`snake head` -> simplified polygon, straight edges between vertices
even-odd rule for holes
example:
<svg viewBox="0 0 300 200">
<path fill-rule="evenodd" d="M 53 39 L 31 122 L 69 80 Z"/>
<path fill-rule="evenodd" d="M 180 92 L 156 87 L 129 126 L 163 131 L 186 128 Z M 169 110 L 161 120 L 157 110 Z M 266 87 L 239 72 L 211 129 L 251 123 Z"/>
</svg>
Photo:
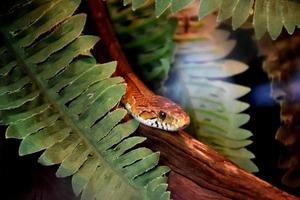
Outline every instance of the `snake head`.
<svg viewBox="0 0 300 200">
<path fill-rule="evenodd" d="M 190 119 L 186 112 L 178 105 L 172 101 L 162 96 L 155 95 L 143 102 L 141 101 L 134 101 L 134 105 L 126 104 L 126 107 L 136 120 L 148 126 L 165 130 L 170 131 L 177 131 L 185 128 L 190 123 Z"/>
</svg>

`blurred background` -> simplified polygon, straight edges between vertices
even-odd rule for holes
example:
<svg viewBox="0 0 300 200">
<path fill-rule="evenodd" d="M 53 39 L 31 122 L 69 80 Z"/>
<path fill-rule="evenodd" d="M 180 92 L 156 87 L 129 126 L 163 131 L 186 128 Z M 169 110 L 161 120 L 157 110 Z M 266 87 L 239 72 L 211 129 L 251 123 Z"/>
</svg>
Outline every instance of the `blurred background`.
<svg viewBox="0 0 300 200">
<path fill-rule="evenodd" d="M 272 44 L 268 43 L 259 44 L 254 38 L 254 31 L 248 28 L 235 31 L 226 22 L 217 28 L 225 30 L 229 33 L 229 38 L 236 41 L 234 48 L 223 58 L 232 59 L 247 64 L 249 67 L 245 73 L 240 73 L 232 76 L 228 79 L 221 79 L 251 88 L 250 92 L 239 98 L 240 101 L 245 102 L 251 105 L 243 112 L 250 115 L 250 120 L 240 127 L 250 131 L 254 134 L 249 138 L 254 142 L 246 148 L 254 154 L 256 158 L 252 160 L 259 170 L 255 175 L 275 186 L 290 193 L 300 197 L 300 189 L 286 186 L 281 180 L 287 169 L 279 169 L 278 164 L 281 155 L 288 151 L 284 144 L 275 139 L 275 135 L 280 126 L 282 125 L 280 117 L 280 105 L 271 96 L 271 83 L 267 73 L 263 69 L 263 63 L 266 59 L 272 50 Z M 1 199 L 16 200 L 72 200 L 79 199 L 74 196 L 69 179 L 59 179 L 55 177 L 55 172 L 58 166 L 48 167 L 44 167 L 37 163 L 37 159 L 40 153 L 22 157 L 18 155 L 18 148 L 20 141 L 11 139 L 5 139 L 5 126 L 0 126 L 0 180 L 2 184 L 1 191 Z M 292 55 L 289 50 L 283 57 L 286 60 L 292 59 L 297 61 L 300 49 L 294 48 Z M 164 82 L 167 87 L 178 74 L 174 69 L 170 69 L 168 77 Z M 91 20 L 87 22 L 86 33 L 95 33 L 93 27 L 93 23 Z M 160 93 L 160 86 L 151 83 L 151 77 L 147 83 L 151 88 L 157 89 Z M 295 36 L 286 36 L 284 32 L 279 41 L 286 41 L 286 37 L 297 37 Z M 83 4 L 80 9 L 80 11 L 88 12 L 87 6 Z M 142 78 L 148 74 L 138 70 L 136 71 Z M 134 60 L 133 55 L 127 55 L 131 61 Z M 296 80 L 295 87 L 299 87 Z M 262 45 L 265 49 L 261 48 Z"/>
</svg>

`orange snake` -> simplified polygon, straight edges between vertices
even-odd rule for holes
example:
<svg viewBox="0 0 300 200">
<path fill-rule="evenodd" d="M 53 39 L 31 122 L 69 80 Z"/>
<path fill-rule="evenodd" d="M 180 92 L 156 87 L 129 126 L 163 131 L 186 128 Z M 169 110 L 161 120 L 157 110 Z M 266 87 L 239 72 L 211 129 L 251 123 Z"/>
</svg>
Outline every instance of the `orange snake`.
<svg viewBox="0 0 300 200">
<path fill-rule="evenodd" d="M 97 30 L 100 34 L 101 41 L 105 46 L 112 58 L 118 61 L 118 66 L 115 75 L 119 75 L 123 77 L 127 84 L 127 89 L 125 94 L 122 99 L 122 102 L 126 108 L 136 120 L 148 126 L 170 131 L 176 131 L 185 128 L 190 122 L 190 118 L 179 105 L 164 97 L 155 94 L 146 87 L 143 82 L 139 80 L 132 70 L 125 56 L 122 52 L 122 50 L 114 33 L 105 7 L 105 3 L 101 0 L 89 0 L 88 2 Z"/>
<path fill-rule="evenodd" d="M 190 119 L 188 115 L 184 112 L 180 106 L 168 99 L 164 97 L 157 95 L 152 92 L 138 79 L 134 73 L 131 72 L 123 75 L 127 83 L 127 87 L 126 94 L 122 97 L 122 102 L 135 119 L 145 125 L 169 131 L 176 131 L 184 128 L 190 123 Z"/>
</svg>

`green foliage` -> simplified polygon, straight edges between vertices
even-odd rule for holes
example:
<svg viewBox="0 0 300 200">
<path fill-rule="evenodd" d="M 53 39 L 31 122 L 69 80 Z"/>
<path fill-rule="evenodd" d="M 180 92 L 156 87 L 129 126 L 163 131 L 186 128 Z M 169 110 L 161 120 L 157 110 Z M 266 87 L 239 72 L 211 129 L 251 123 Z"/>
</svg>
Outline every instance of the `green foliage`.
<svg viewBox="0 0 300 200">
<path fill-rule="evenodd" d="M 245 64 L 234 60 L 224 59 L 232 50 L 235 46 L 235 40 L 228 40 L 229 32 L 213 28 L 212 30 L 206 29 L 199 36 L 200 39 L 189 40 L 189 34 L 185 40 L 183 35 L 180 36 L 181 40 L 177 45 L 177 49 L 174 63 L 172 69 L 176 75 L 163 88 L 163 93 L 181 104 L 189 114 L 191 118 L 191 123 L 190 128 L 192 133 L 194 133 L 198 139 L 211 147 L 241 167 L 250 172 L 257 172 L 258 169 L 251 159 L 255 158 L 254 154 L 244 148 L 253 142 L 248 138 L 253 135 L 251 132 L 239 127 L 247 123 L 250 118 L 249 115 L 241 112 L 247 109 L 249 105 L 236 99 L 238 99 L 248 93 L 251 90 L 247 87 L 228 82 L 223 79 L 243 72 L 249 67 Z M 211 21 L 207 22 L 203 21 L 204 27 L 211 25 Z"/>
<path fill-rule="evenodd" d="M 181 10 L 187 6 L 187 5 L 191 4 L 194 0 L 130 0 L 123 0 L 123 5 L 128 5 L 130 2 L 133 10 L 135 10 L 142 7 L 146 4 L 150 3 L 155 2 L 155 15 L 157 16 L 161 16 L 169 7 L 173 13 L 177 12 L 177 11 Z"/>
<path fill-rule="evenodd" d="M 218 21 L 222 21 L 232 17 L 232 25 L 234 29 L 236 29 L 246 22 L 250 15 L 254 14 L 253 19 L 253 23 L 256 33 L 257 38 L 261 38 L 267 30 L 272 38 L 276 39 L 281 32 L 284 26 L 290 35 L 294 32 L 295 28 L 300 26 L 300 6 L 299 1 L 293 0 L 223 0 L 200 0 L 199 15 L 198 15 L 200 19 L 215 11 L 219 11 Z M 177 12 L 187 7 L 194 0 L 155 0 L 155 14 L 159 16 L 170 8 L 171 12 Z M 134 10 L 144 5 L 147 0 L 132 0 L 132 4 Z"/>
<path fill-rule="evenodd" d="M 176 28 L 176 19 L 168 19 L 166 15 L 165 15 L 158 19 L 153 13 L 153 4 L 149 3 L 137 11 L 132 12 L 129 6 L 123 7 L 118 0 L 114 1 L 108 1 L 108 6 L 113 23 L 114 28 L 117 34 L 126 55 L 134 69 L 138 72 L 142 72 L 141 75 L 144 81 L 149 81 L 153 83 L 161 83 L 167 78 L 172 60 L 175 45 L 172 39 Z"/>
<path fill-rule="evenodd" d="M 126 85 L 121 77 L 110 77 L 116 68 L 116 62 L 97 64 L 95 60 L 90 54 L 90 50 L 98 40 L 98 37 L 81 35 L 87 17 L 83 14 L 73 15 L 81 0 L 23 0 L 16 3 L 7 15 L 1 17 L 0 66 L 0 118 L 2 123 L 8 126 L 6 133 L 7 138 L 23 139 L 18 152 L 21 156 L 44 150 L 39 159 L 40 163 L 44 165 L 60 164 L 56 173 L 58 177 L 64 177 L 72 175 L 72 185 L 76 195 L 81 194 L 81 199 L 129 199 L 166 200 L 170 198 L 170 193 L 166 191 L 167 187 L 165 174 L 170 170 L 165 167 L 157 167 L 159 155 L 146 148 L 135 146 L 143 142 L 145 138 L 133 135 L 139 124 L 133 120 L 122 122 L 123 117 L 128 113 L 123 109 L 114 109 L 119 103 L 126 90 Z"/>
<path fill-rule="evenodd" d="M 231 17 L 232 17 L 232 25 L 234 29 L 240 27 L 248 18 L 252 14 L 254 14 L 253 19 L 253 23 L 256 33 L 257 38 L 261 38 L 267 30 L 273 39 L 275 39 L 279 36 L 284 26 L 291 35 L 294 31 L 296 26 L 300 26 L 300 4 L 291 1 L 283 0 L 256 0 L 254 3 L 254 0 L 213 0 L 215 1 L 207 0 L 202 0 L 200 5 L 199 14 L 200 18 L 205 16 L 212 11 L 219 9 L 219 13 L 218 20 L 222 21 Z"/>
</svg>

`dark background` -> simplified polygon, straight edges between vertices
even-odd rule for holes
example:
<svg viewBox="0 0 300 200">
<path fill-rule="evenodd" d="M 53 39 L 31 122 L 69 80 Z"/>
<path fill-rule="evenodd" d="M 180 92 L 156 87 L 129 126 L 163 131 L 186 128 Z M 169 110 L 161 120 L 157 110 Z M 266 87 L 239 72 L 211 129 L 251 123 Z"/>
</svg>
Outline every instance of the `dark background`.
<svg viewBox="0 0 300 200">
<path fill-rule="evenodd" d="M 275 140 L 275 134 L 280 125 L 280 106 L 274 102 L 270 95 L 270 83 L 266 73 L 262 70 L 263 57 L 260 53 L 256 45 L 253 31 L 249 30 L 243 30 L 239 29 L 238 31 L 232 33 L 232 37 L 237 39 L 237 45 L 236 47 L 229 57 L 245 62 L 249 65 L 249 69 L 244 73 L 234 77 L 234 82 L 250 87 L 252 91 L 247 95 L 241 98 L 241 100 L 250 103 L 250 108 L 244 112 L 250 115 L 250 121 L 243 127 L 250 130 L 254 133 L 252 138 L 253 143 L 247 148 L 255 154 L 256 158 L 254 161 L 260 171 L 255 175 L 277 187 L 290 193 L 300 197 L 300 188 L 294 189 L 287 187 L 281 183 L 281 178 L 284 174 L 284 171 L 277 168 L 278 161 L 280 154 L 287 149 L 279 142 Z M 230 31 L 230 27 L 224 27 Z"/>
</svg>

